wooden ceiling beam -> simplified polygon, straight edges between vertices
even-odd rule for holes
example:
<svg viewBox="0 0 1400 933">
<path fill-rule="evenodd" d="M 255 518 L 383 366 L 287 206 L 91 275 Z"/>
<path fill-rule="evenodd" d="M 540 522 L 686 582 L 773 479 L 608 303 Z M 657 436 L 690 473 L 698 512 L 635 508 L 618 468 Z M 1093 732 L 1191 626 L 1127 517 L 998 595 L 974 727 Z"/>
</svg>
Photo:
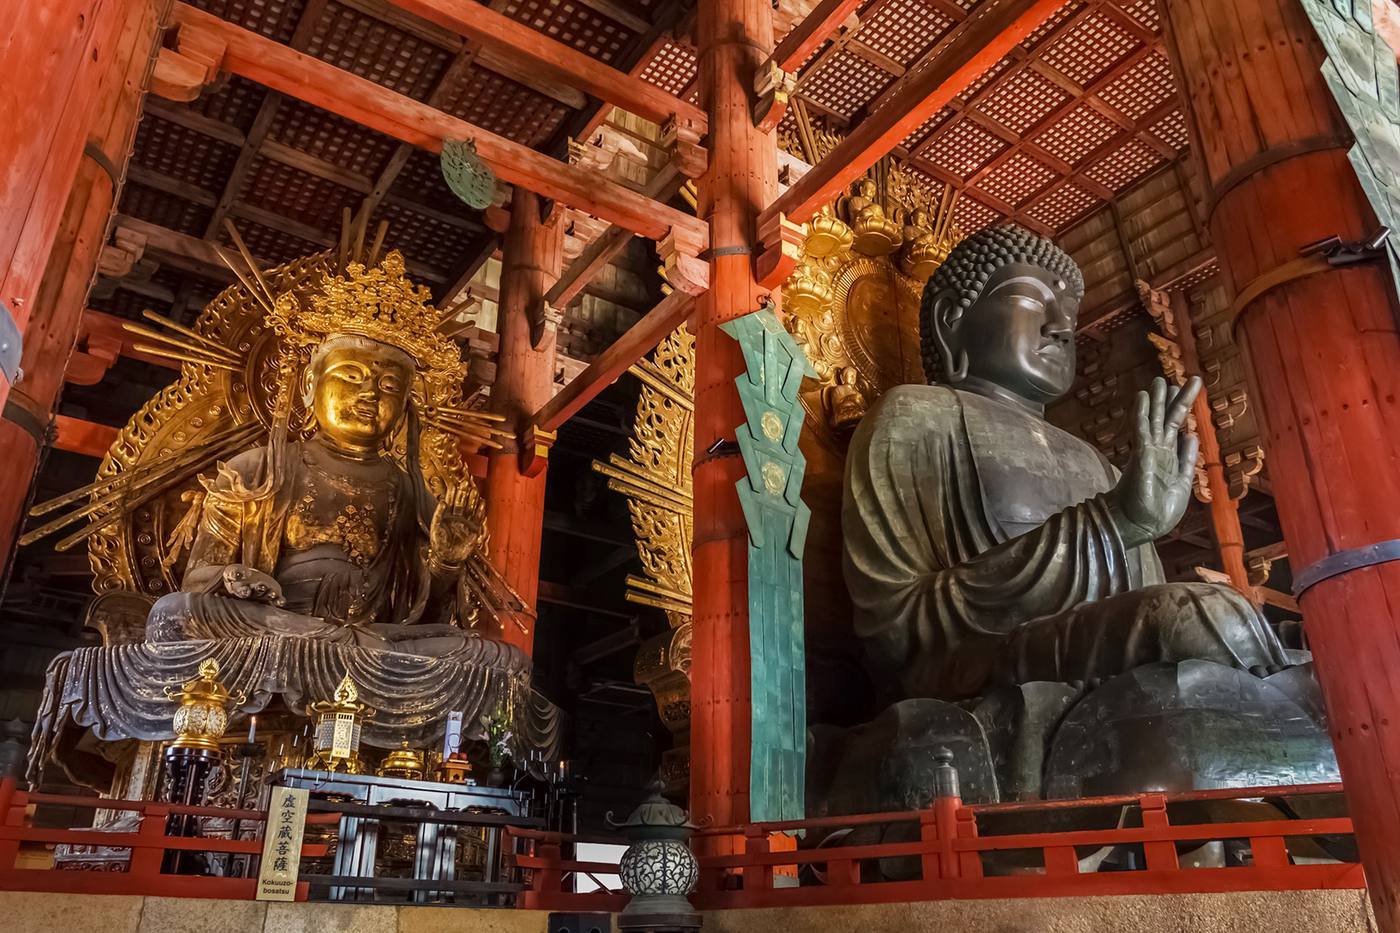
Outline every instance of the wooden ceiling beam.
<svg viewBox="0 0 1400 933">
<path fill-rule="evenodd" d="M 502 181 L 521 186 L 654 239 L 662 239 L 674 231 L 688 249 L 701 250 L 708 244 L 708 224 L 612 182 L 597 173 L 555 159 L 365 79 L 178 1 L 174 6 L 173 18 L 183 31 L 192 29 L 212 35 L 225 44 L 221 68 L 426 150 L 439 153 L 444 139 L 474 139 L 478 152 Z M 1055 0 L 1038 0 L 1047 6 Z"/>
<path fill-rule="evenodd" d="M 117 439 L 119 432 L 117 428 L 63 415 L 55 415 L 56 438 L 54 446 L 59 450 L 79 454 L 97 459 L 103 459 Z"/>
<path fill-rule="evenodd" d="M 909 134 L 968 87 L 1064 5 L 1065 0 L 987 0 L 960 26 L 957 38 L 923 69 L 911 71 L 901 78 L 885 106 L 872 112 L 821 162 L 760 214 L 759 230 L 781 216 L 793 223 L 804 223 L 881 158 L 900 145 Z"/>
<path fill-rule="evenodd" d="M 223 223 L 236 199 L 240 194 L 257 160 L 261 146 L 268 136 L 281 105 L 282 95 L 274 91 L 268 91 L 264 98 L 246 136 L 242 149 L 219 196 L 204 233 L 204 239 L 218 240 L 223 232 Z M 316 27 L 330 0 L 310 0 L 301 12 L 289 46 L 299 51 L 305 51 L 314 35 Z"/>
<path fill-rule="evenodd" d="M 793 72 L 842 26 L 861 4 L 863 0 L 822 0 L 776 47 L 769 59 L 785 72 Z"/>
<path fill-rule="evenodd" d="M 526 62 L 531 69 L 650 120 L 663 123 L 672 116 L 695 125 L 703 135 L 707 126 L 707 116 L 700 108 L 668 93 L 658 87 L 610 66 L 527 25 L 472 0 L 388 0 L 395 6 L 472 40 Z"/>
<path fill-rule="evenodd" d="M 664 298 L 611 345 L 592 360 L 586 369 L 564 387 L 531 418 L 532 427 L 538 431 L 555 431 L 624 373 L 669 334 L 687 320 L 696 308 L 695 296 L 677 289 Z"/>
</svg>

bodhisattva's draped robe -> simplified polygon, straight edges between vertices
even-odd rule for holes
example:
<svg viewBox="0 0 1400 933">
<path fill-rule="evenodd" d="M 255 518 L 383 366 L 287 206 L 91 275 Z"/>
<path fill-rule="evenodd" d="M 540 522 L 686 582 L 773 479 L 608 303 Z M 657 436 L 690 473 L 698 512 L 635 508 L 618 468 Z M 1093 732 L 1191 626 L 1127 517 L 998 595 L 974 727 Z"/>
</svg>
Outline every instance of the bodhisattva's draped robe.
<svg viewBox="0 0 1400 933">
<path fill-rule="evenodd" d="M 1202 659 L 1258 671 L 1286 664 L 1278 640 L 1251 604 L 1229 587 L 1198 583 L 1166 584 L 1153 545 L 1125 549 L 1103 499 L 1118 475 L 1091 445 L 1008 403 L 938 386 L 900 386 L 887 393 L 864 418 L 849 447 L 843 507 L 844 571 L 855 608 L 855 626 L 876 681 L 907 697 L 966 698 L 994 683 L 1094 681 L 1150 662 Z"/>
</svg>

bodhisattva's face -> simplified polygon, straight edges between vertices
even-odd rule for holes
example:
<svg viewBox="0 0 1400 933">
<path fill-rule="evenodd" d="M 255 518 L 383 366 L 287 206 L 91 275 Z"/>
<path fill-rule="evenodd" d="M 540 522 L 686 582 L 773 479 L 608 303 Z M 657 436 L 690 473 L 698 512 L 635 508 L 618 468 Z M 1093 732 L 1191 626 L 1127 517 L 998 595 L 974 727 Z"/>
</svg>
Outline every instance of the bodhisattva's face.
<svg viewBox="0 0 1400 933">
<path fill-rule="evenodd" d="M 348 449 L 370 451 L 377 450 L 394 432 L 404 412 L 410 389 L 411 375 L 401 353 L 389 347 L 355 346 L 333 349 L 326 353 L 313 377 L 314 412 L 323 434 L 337 445 Z"/>
<path fill-rule="evenodd" d="M 966 353 L 967 375 L 991 383 L 1037 404 L 1046 404 L 1066 394 L 1074 383 L 1076 361 L 1074 337 L 1080 300 L 1068 283 L 1041 267 L 1013 262 L 994 271 L 975 303 L 952 321 L 943 315 L 945 338 L 956 359 L 959 350 Z"/>
</svg>

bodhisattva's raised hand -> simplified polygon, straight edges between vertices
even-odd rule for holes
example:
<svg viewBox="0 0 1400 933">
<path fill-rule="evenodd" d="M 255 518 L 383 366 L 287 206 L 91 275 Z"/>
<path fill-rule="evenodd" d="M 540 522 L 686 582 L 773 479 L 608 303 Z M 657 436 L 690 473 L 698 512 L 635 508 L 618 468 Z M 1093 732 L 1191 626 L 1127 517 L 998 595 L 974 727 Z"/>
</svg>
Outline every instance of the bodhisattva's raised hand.
<svg viewBox="0 0 1400 933">
<path fill-rule="evenodd" d="M 439 502 L 430 527 L 428 560 L 431 567 L 436 571 L 452 571 L 461 566 L 481 544 L 482 529 L 475 516 L 467 510 L 470 499 L 469 491 L 464 487 L 454 487 L 449 490 Z"/>
<path fill-rule="evenodd" d="M 1181 428 L 1201 387 L 1201 380 L 1194 376 L 1182 388 L 1171 387 L 1160 377 L 1153 380 L 1149 391 L 1139 391 L 1135 400 L 1133 453 L 1117 485 L 1108 496 L 1110 510 L 1124 544 L 1129 548 L 1155 541 L 1176 526 L 1184 514 L 1191 495 L 1198 444 L 1197 437 L 1181 434 Z"/>
</svg>

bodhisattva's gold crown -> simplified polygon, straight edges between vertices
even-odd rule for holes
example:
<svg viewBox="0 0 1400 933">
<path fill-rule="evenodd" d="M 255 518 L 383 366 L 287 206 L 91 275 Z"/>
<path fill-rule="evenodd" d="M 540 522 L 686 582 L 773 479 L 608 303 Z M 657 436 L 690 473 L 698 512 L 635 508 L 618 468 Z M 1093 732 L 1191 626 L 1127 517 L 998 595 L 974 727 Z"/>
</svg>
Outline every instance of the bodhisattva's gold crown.
<svg viewBox="0 0 1400 933">
<path fill-rule="evenodd" d="M 294 293 L 278 295 L 269 319 L 280 337 L 299 347 L 314 347 L 333 337 L 351 335 L 364 337 L 399 348 L 415 358 L 420 373 L 434 391 L 463 383 L 467 369 L 457 344 L 441 332 L 442 313 L 430 303 L 431 293 L 426 287 L 414 284 L 406 277 L 404 258 L 398 250 L 391 251 L 373 268 L 358 262 L 347 263 L 345 275 L 325 274 L 320 287 L 309 295 L 310 307 Z"/>
</svg>

